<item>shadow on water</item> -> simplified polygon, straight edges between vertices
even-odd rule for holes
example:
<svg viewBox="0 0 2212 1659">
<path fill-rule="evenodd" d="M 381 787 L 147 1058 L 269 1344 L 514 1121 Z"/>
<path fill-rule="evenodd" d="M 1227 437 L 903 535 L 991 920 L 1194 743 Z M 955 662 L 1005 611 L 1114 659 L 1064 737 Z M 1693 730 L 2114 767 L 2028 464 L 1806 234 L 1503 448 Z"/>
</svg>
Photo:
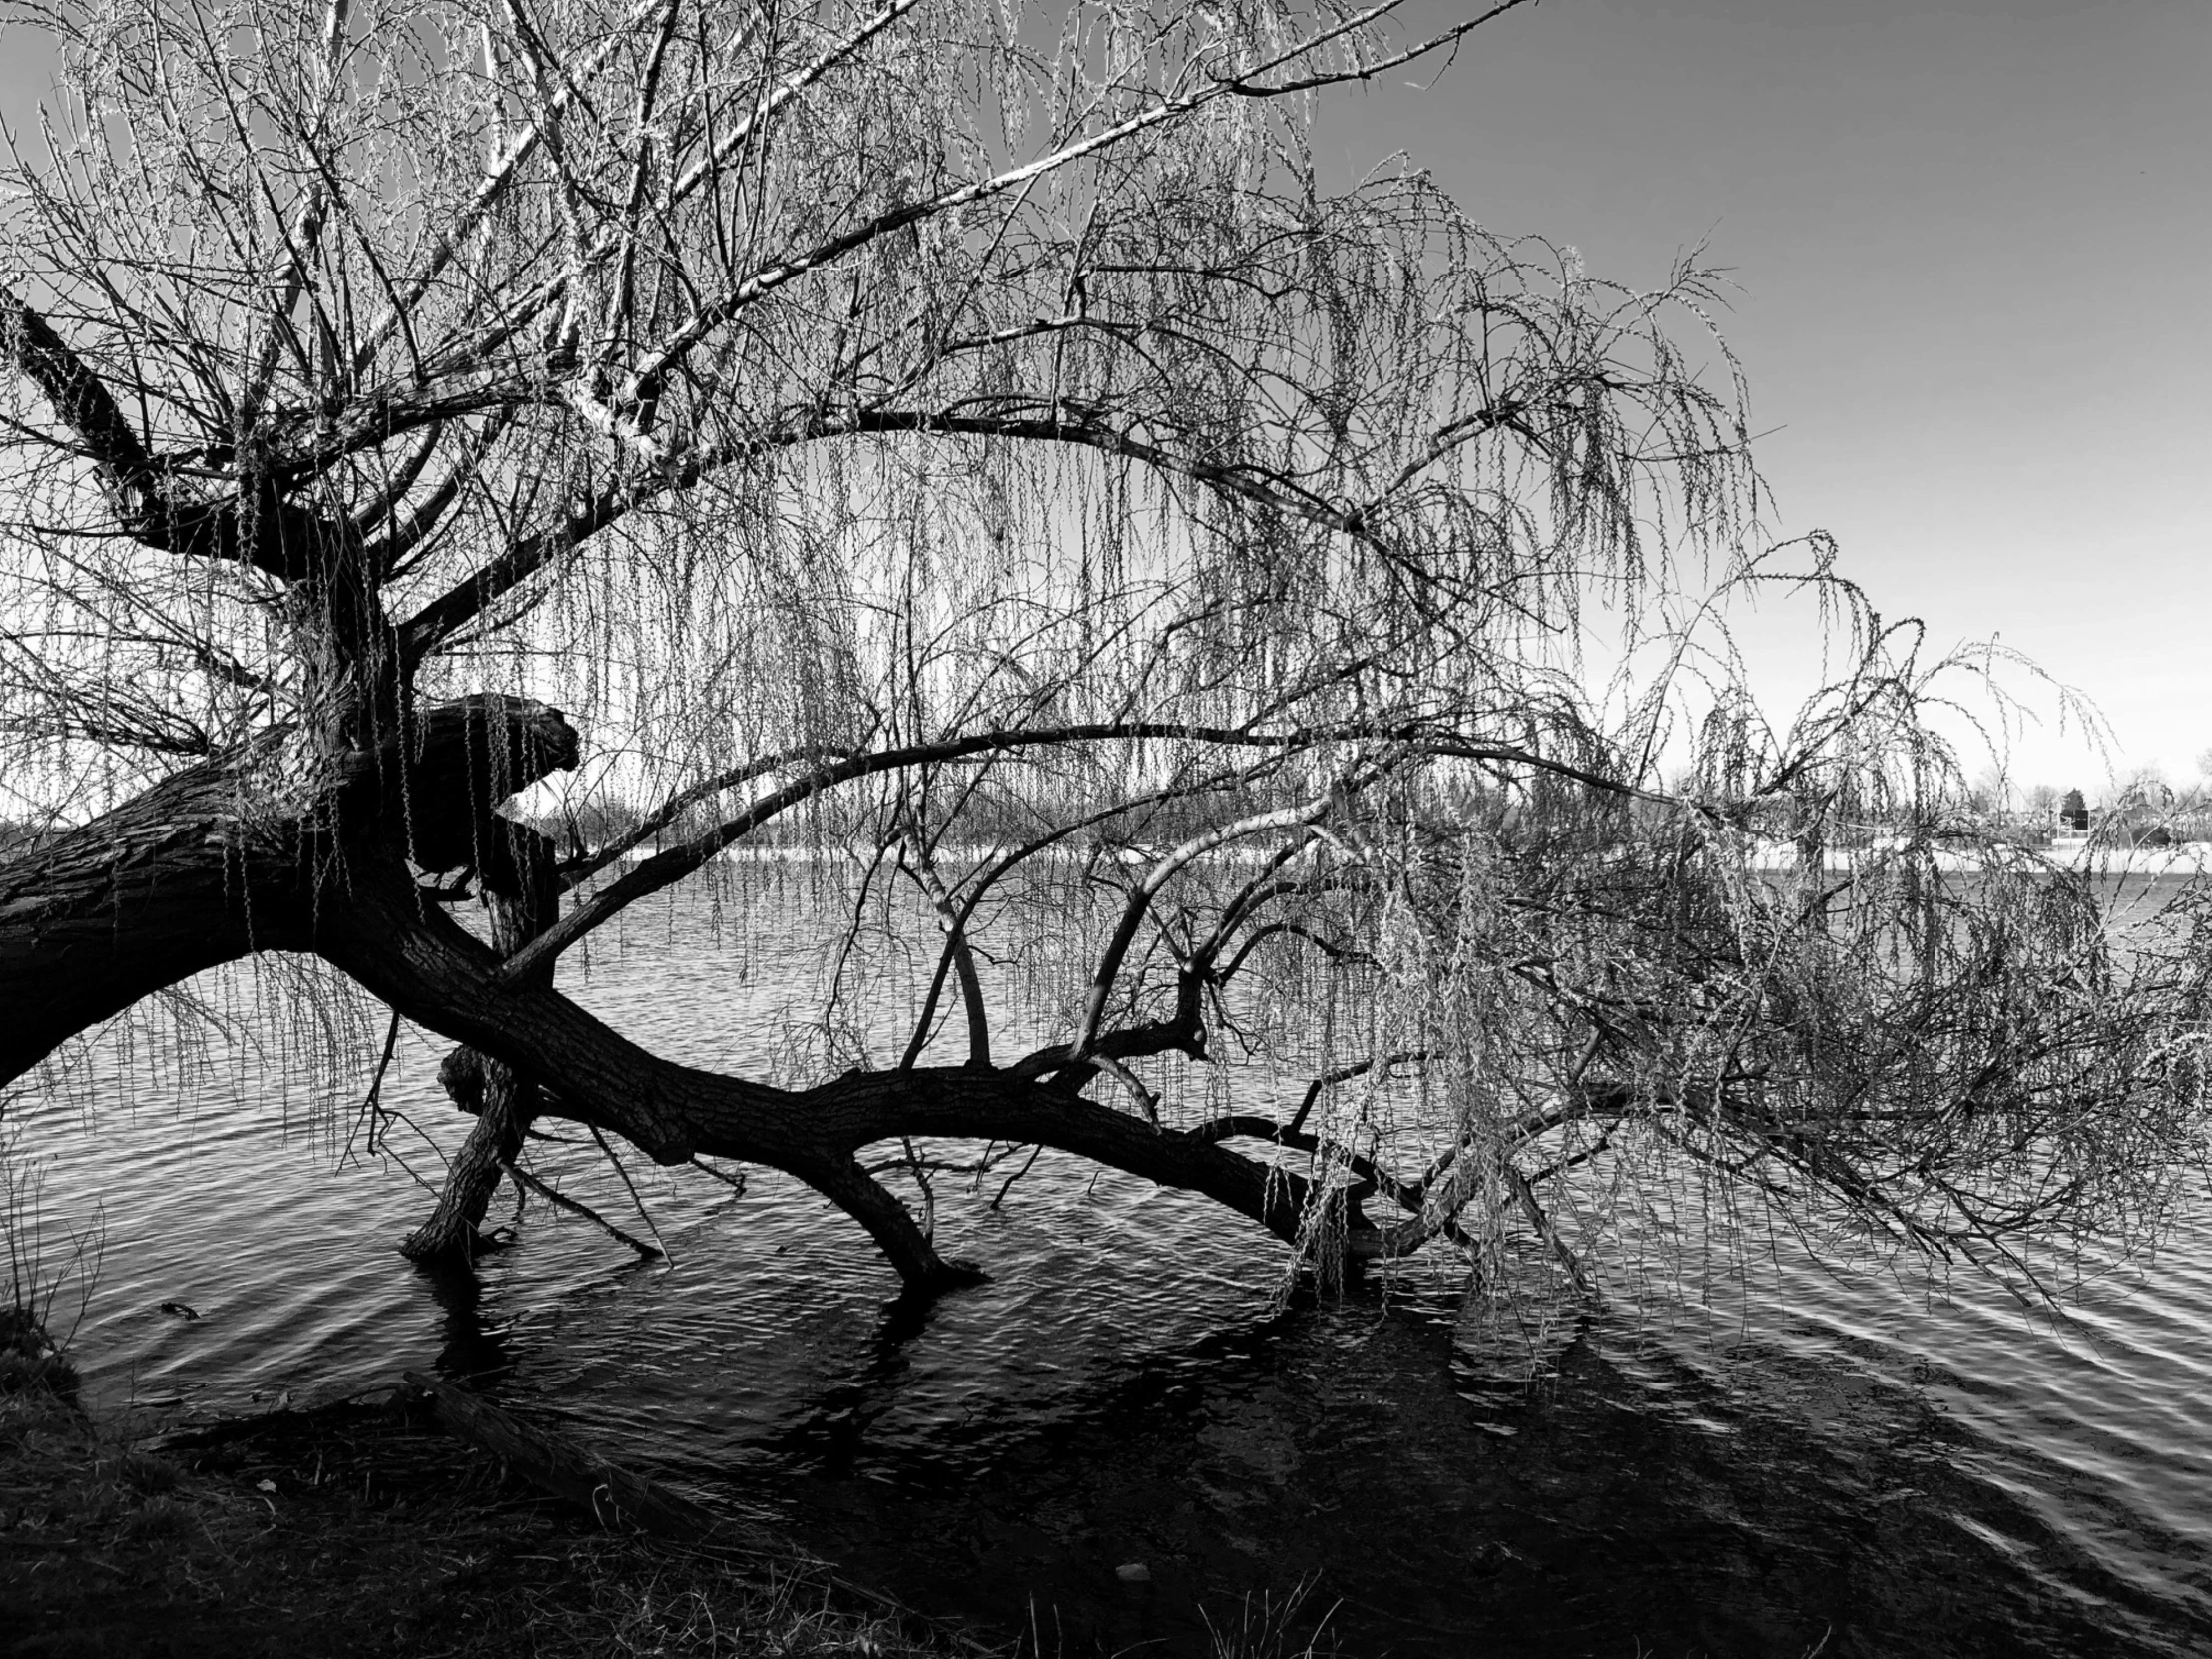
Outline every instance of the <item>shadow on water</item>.
<svg viewBox="0 0 2212 1659">
<path fill-rule="evenodd" d="M 1045 1653 L 1203 1653 L 1253 1596 L 1279 1605 L 1303 1583 L 1346 1655 L 1593 1654 L 1840 1655 L 2190 1655 L 2212 1650 L 2201 1382 L 2212 1378 L 2212 1270 L 2177 1253 L 2151 1288 L 2102 1312 L 2108 1353 L 2070 1350 L 1999 1317 L 1817 1276 L 1734 1324 L 1679 1308 L 1672 1326 L 1549 1303 L 1507 1327 L 1469 1317 L 1454 1282 L 1408 1269 L 1335 1300 L 1277 1295 L 1281 1256 L 1187 1198 L 1040 1162 L 1020 1213 L 945 1197 L 940 1225 L 998 1276 L 927 1308 L 885 1299 L 891 1282 L 856 1231 L 828 1226 L 820 1203 L 764 1174 L 741 1204 L 703 1185 L 654 1195 L 673 1263 L 612 1258 L 591 1229 L 538 1225 L 472 1276 L 416 1273 L 391 1252 L 420 1200 L 408 1187 L 342 1189 L 284 1148 L 224 1141 L 271 1186 L 295 1182 L 298 1206 L 194 1207 L 149 1133 L 145 1227 L 111 1231 L 111 1274 L 83 1341 L 96 1386 L 194 1388 L 207 1408 L 243 1409 L 273 1385 L 358 1387 L 417 1365 L 530 1400 L 618 1454 L 753 1513 L 768 1503 L 802 1544 L 924 1609 L 1041 1633 Z M 208 1315 L 185 1323 L 154 1311 L 175 1294 Z M 246 1234 L 269 1216 L 272 1250 Z"/>
<path fill-rule="evenodd" d="M 480 1388 L 492 1386 L 513 1373 L 516 1363 L 503 1327 L 485 1318 L 485 1286 L 474 1268 L 453 1263 L 415 1263 L 414 1270 L 440 1314 L 442 1342 L 433 1365 L 439 1375 Z"/>
<path fill-rule="evenodd" d="M 913 1329 L 906 1313 L 888 1317 L 865 1364 L 818 1389 L 787 1425 L 758 1444 L 786 1475 L 780 1501 L 812 1544 L 928 1610 L 1040 1632 L 1043 1653 L 1203 1652 L 1251 1597 L 1281 1603 L 1305 1588 L 1307 1617 L 1335 1606 L 1329 1630 L 1349 1654 L 2061 1655 L 2197 1651 L 2156 1601 L 2113 1577 L 1972 1465 L 1982 1447 L 1908 1376 L 1820 1366 L 1760 1345 L 1689 1354 L 1604 1318 L 1572 1322 L 1547 1348 L 1540 1376 L 1509 1378 L 1453 1342 L 1454 1309 L 1374 1290 L 1335 1306 L 1302 1294 L 1281 1312 L 1142 1359 L 1090 1386 L 1059 1423 L 1005 1439 L 958 1468 L 872 1443 L 870 1426 L 896 1413 Z"/>
</svg>

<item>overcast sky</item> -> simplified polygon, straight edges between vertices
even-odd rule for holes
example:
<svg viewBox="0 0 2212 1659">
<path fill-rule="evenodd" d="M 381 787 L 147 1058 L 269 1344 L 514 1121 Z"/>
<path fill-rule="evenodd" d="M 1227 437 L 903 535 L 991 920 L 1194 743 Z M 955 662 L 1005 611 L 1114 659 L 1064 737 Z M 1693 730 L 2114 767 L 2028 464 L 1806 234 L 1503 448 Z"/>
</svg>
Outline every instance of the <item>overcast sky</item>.
<svg viewBox="0 0 2212 1659">
<path fill-rule="evenodd" d="M 1431 169 L 1476 218 L 1498 232 L 1538 232 L 1580 249 L 1592 273 L 1640 286 L 1661 282 L 1680 250 L 1703 241 L 1741 289 L 1724 327 L 1748 369 L 1780 530 L 1827 529 L 1885 614 L 1922 616 L 1939 645 L 1994 635 L 2095 697 L 2117 732 L 2120 770 L 2154 761 L 2183 783 L 2212 741 L 2212 525 L 2202 481 L 2212 474 L 2212 3 L 2183 0 L 2068 5 L 2036 0 L 1915 4 L 1891 0 L 1547 0 L 1477 30 L 1451 71 L 1422 91 L 1401 75 L 1326 106 L 1322 160 L 1341 181 L 1402 148 Z M 2049 725 L 2015 741 L 2015 777 L 2095 788 L 2103 768 Z M 22 131 L 51 74 L 13 29 L 0 39 L 0 110 Z M 1410 27 L 1465 14 L 1449 0 L 1417 0 Z"/>
<path fill-rule="evenodd" d="M 1748 369 L 1763 467 L 1788 531 L 1827 528 L 1884 613 L 1921 615 L 1940 645 L 1994 634 L 2095 698 L 2117 731 L 2120 768 L 2156 761 L 2184 783 L 2212 741 L 2212 5 L 2202 0 L 2085 4 L 1869 0 L 1547 0 L 1477 30 L 1452 70 L 1424 92 L 1400 77 L 1334 105 L 1323 130 L 1324 161 L 1342 175 L 1403 147 L 1494 232 L 1537 232 L 1580 249 L 1592 273 L 1643 286 L 1661 282 L 1678 251 L 1701 241 L 1741 289 L 1723 327 Z M 2102 776 L 2086 750 L 2047 727 L 2014 743 L 2016 777 L 2088 786 Z M 1412 23 L 1465 14 L 1455 5 L 1426 0 Z"/>
</svg>

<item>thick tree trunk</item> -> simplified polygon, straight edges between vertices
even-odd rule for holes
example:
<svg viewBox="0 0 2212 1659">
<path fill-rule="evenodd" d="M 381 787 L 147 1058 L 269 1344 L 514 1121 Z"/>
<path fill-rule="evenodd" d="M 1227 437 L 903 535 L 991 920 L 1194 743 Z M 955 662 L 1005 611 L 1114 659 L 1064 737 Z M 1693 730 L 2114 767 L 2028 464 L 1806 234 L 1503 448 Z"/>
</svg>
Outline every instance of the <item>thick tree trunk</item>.
<svg viewBox="0 0 2212 1659">
<path fill-rule="evenodd" d="M 414 1260 L 470 1263 L 490 1245 L 480 1227 L 506 1168 L 520 1156 L 527 1127 L 539 1108 L 541 1091 L 527 1075 L 472 1048 L 453 1050 L 440 1069 L 440 1081 L 457 1105 L 477 1118 L 450 1167 L 433 1213 L 400 1245 L 403 1254 Z M 500 957 L 510 956 L 557 920 L 560 892 L 552 840 L 523 825 L 497 821 L 484 830 L 491 847 L 480 872 L 480 884 L 491 921 L 491 945 Z M 554 970 L 551 963 L 532 974 L 532 982 L 550 986 Z"/>
<path fill-rule="evenodd" d="M 315 868 L 331 851 L 294 821 L 253 822 L 240 814 L 241 765 L 211 762 L 185 771 L 90 825 L 30 849 L 0 868 L 0 1084 L 21 1075 L 64 1043 L 145 997 L 198 971 L 261 949 L 311 949 Z"/>
<path fill-rule="evenodd" d="M 519 1156 L 529 1122 L 535 1115 L 535 1086 L 505 1065 L 466 1048 L 454 1050 L 440 1069 L 440 1081 L 456 1104 L 475 1117 L 472 1126 L 449 1166 L 433 1212 L 399 1245 L 402 1254 L 415 1261 L 466 1266 L 498 1244 L 480 1229 L 507 1166 Z"/>
</svg>

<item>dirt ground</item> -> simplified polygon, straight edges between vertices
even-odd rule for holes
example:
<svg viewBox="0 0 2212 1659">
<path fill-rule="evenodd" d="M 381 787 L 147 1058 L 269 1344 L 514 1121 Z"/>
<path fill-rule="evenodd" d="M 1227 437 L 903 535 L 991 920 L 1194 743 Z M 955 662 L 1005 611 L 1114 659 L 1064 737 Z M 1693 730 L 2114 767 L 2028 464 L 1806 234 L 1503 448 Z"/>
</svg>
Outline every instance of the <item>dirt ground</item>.
<svg viewBox="0 0 2212 1659">
<path fill-rule="evenodd" d="M 0 1653 L 56 1659 L 85 1656 L 433 1655 L 942 1655 L 985 1650 L 959 1633 L 926 1626 L 765 1537 L 681 1547 L 603 1532 L 586 1512 L 524 1490 L 494 1459 L 441 1433 L 423 1407 L 400 1397 L 227 1424 L 194 1438 L 133 1439 L 149 1425 L 90 1420 L 60 1398 L 38 1390 L 0 1394 Z"/>
</svg>

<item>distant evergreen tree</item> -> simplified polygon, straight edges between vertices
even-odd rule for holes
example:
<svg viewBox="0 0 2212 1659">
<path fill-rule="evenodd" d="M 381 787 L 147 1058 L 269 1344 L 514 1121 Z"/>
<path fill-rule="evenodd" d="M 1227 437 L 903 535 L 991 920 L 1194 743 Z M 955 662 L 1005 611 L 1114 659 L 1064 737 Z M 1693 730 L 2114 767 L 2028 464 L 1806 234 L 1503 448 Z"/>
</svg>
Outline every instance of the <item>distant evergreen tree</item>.
<svg viewBox="0 0 2212 1659">
<path fill-rule="evenodd" d="M 2063 826 L 2079 830 L 2086 830 L 2089 827 L 2089 814 L 2082 792 L 2077 788 L 2068 790 L 2060 803 L 2059 820 Z"/>
</svg>

